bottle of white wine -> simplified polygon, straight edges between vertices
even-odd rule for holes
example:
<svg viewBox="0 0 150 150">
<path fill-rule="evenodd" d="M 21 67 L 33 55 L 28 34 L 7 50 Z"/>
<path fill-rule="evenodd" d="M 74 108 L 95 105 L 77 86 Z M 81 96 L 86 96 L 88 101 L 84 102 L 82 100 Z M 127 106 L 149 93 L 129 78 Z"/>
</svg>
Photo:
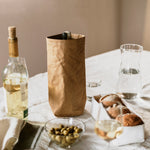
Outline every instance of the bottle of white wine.
<svg viewBox="0 0 150 150">
<path fill-rule="evenodd" d="M 6 110 L 7 116 L 15 117 L 21 119 L 26 119 L 28 115 L 28 73 L 26 65 L 25 60 L 24 58 L 19 57 L 18 50 L 18 41 L 16 35 L 16 27 L 12 26 L 10 27 L 8 27 L 8 31 L 9 35 L 8 39 L 9 51 L 9 57 L 7 66 L 5 67 L 3 72 L 2 74 L 4 91 L 5 93 Z"/>
</svg>

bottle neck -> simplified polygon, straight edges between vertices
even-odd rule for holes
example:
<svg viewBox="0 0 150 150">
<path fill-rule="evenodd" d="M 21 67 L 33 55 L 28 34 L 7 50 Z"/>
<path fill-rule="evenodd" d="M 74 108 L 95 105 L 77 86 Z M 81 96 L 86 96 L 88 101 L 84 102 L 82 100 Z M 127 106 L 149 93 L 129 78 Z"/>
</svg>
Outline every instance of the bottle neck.
<svg viewBox="0 0 150 150">
<path fill-rule="evenodd" d="M 19 57 L 9 57 L 8 61 L 11 62 L 17 62 L 19 59 Z"/>
<path fill-rule="evenodd" d="M 18 57 L 19 56 L 18 49 L 18 40 L 19 39 L 15 38 L 14 39 L 8 38 L 9 52 L 9 57 Z"/>
</svg>

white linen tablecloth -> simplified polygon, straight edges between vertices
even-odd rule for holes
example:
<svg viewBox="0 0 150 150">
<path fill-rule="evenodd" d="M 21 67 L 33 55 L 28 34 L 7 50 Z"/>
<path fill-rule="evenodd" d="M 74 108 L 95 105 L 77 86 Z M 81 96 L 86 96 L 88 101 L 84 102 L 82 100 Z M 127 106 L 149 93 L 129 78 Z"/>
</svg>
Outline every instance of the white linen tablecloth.
<svg viewBox="0 0 150 150">
<path fill-rule="evenodd" d="M 115 92 L 115 88 L 118 76 L 121 55 L 119 50 L 115 50 L 110 52 L 95 56 L 86 59 L 86 80 L 94 79 L 98 79 L 102 80 L 102 84 L 99 90 L 99 94 L 103 94 L 108 93 Z M 50 107 L 48 103 L 48 92 L 47 73 L 41 73 L 29 79 L 29 111 L 37 112 L 40 116 L 44 116 L 46 121 L 47 120 L 55 117 L 51 111 Z M 73 146 L 71 149 L 74 150 L 103 150 L 107 149 L 108 143 L 98 137 L 94 132 L 94 126 L 95 120 L 91 117 L 90 112 L 91 102 L 87 101 L 84 114 L 78 118 L 85 122 L 86 127 L 86 131 L 81 140 L 78 144 Z M 150 150 L 150 128 L 149 130 L 150 124 L 150 100 L 144 101 L 137 99 L 134 101 L 126 103 L 135 110 L 139 114 L 142 116 L 145 123 L 146 139 L 145 143 L 139 144 L 134 144 L 117 147 L 110 147 L 111 150 Z M 142 69 L 142 73 L 143 85 L 150 83 L 150 52 L 144 51 L 142 58 L 142 63 L 141 67 Z M 4 102 L 4 95 L 3 90 L 4 89 L 0 88 L 0 117 L 3 117 L 5 115 Z M 63 149 L 55 146 L 54 145 L 50 145 L 47 149 L 52 150 Z M 150 90 L 146 90 L 147 94 L 150 94 Z M 42 150 L 44 148 L 40 147 L 42 148 L 38 150 Z M 0 141 L 0 147 L 2 142 Z"/>
</svg>

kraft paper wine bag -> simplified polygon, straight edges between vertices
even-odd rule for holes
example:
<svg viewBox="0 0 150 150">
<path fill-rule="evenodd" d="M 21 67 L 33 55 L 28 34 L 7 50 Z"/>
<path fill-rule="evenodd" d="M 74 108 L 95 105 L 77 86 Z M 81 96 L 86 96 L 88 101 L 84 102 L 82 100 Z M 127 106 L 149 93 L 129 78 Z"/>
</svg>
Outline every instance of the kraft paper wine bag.
<svg viewBox="0 0 150 150">
<path fill-rule="evenodd" d="M 52 37 L 47 37 L 47 54 L 48 76 L 48 82 L 49 98 L 49 102 L 54 115 L 61 117 L 65 117 L 76 116 L 83 114 L 86 100 L 86 93 L 85 72 L 85 36 L 80 34 L 71 34 L 71 39 L 66 40 L 62 39 L 62 34 L 58 34 L 60 35 L 50 36 Z"/>
</svg>

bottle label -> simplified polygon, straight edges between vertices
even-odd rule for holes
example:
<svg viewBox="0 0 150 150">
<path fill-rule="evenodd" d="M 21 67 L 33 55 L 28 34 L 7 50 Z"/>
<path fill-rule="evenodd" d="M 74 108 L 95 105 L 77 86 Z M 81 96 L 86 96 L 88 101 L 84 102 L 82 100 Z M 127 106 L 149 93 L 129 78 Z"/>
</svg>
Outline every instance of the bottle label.
<svg viewBox="0 0 150 150">
<path fill-rule="evenodd" d="M 23 115 L 24 114 L 23 118 L 26 118 L 28 115 L 28 107 L 25 111 L 24 109 Z"/>
</svg>

